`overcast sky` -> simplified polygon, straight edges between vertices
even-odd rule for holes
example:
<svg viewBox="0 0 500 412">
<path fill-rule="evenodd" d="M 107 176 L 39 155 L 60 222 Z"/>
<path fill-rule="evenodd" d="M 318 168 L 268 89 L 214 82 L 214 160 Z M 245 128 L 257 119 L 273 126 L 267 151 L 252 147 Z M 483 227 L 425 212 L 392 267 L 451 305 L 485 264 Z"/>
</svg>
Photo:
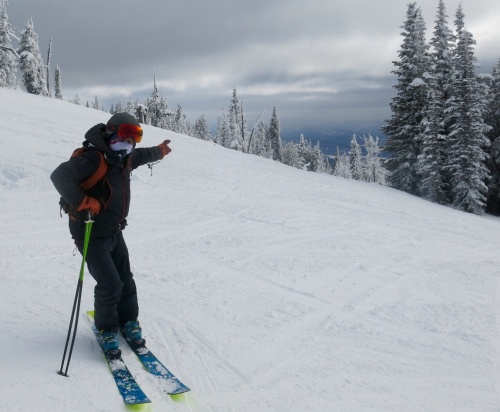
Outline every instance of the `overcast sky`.
<svg viewBox="0 0 500 412">
<path fill-rule="evenodd" d="M 228 106 L 235 86 L 250 123 L 263 111 L 265 120 L 271 117 L 272 107 L 276 106 L 283 130 L 307 130 L 317 123 L 325 128 L 367 129 L 389 117 L 388 106 L 396 79 L 391 73 L 402 40 L 400 27 L 405 20 L 408 1 L 398 0 L 211 0 L 42 0 L 10 0 L 7 10 L 10 23 L 22 30 L 29 18 L 33 18 L 43 58 L 46 59 L 49 37 L 53 37 L 52 70 L 60 65 L 64 100 L 72 100 L 77 93 L 84 103 L 97 97 L 109 109 L 111 102 L 139 98 L 142 102 L 151 93 L 154 70 L 159 89 L 171 105 L 181 104 L 192 122 L 203 113 L 213 125 L 224 107 Z M 477 41 L 476 54 L 483 72 L 489 73 L 500 57 L 500 0 L 462 0 L 466 27 Z M 419 0 L 426 24 L 428 40 L 432 35 L 438 0 Z M 459 0 L 445 1 L 449 24 L 452 29 Z"/>
</svg>

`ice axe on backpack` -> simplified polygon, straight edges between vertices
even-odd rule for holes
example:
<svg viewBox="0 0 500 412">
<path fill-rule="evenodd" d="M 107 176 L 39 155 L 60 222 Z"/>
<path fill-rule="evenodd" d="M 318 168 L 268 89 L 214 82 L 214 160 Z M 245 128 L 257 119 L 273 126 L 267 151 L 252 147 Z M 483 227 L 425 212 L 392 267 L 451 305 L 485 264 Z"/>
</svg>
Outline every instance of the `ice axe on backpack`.
<svg viewBox="0 0 500 412">
<path fill-rule="evenodd" d="M 82 255 L 83 256 L 81 266 L 79 277 L 76 290 L 70 322 L 66 342 L 62 360 L 61 367 L 57 373 L 68 378 L 68 370 L 70 362 L 75 341 L 81 302 L 84 275 L 84 271 L 90 235 L 93 223 L 91 212 L 88 212 L 88 219 L 85 226 L 85 234 Z M 69 342 L 71 337 L 71 343 L 65 368 L 64 367 Z M 74 321 L 74 327 L 72 326 Z"/>
</svg>

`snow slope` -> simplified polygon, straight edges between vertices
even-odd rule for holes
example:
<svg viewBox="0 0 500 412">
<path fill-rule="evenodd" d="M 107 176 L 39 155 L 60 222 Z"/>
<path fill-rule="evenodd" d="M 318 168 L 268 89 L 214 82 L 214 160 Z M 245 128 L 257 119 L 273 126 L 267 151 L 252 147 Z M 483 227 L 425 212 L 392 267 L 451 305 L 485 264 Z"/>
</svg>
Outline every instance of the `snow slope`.
<svg viewBox="0 0 500 412">
<path fill-rule="evenodd" d="M 301 171 L 261 158 L 228 150 L 211 143 L 146 126 L 142 146 L 155 145 L 169 137 L 173 152 L 151 172 L 146 166 L 134 172 L 132 205 L 125 236 L 130 249 L 132 265 L 140 295 L 141 322 L 150 347 L 192 391 L 176 402 L 167 397 L 125 348 L 124 359 L 153 403 L 146 411 L 252 412 L 257 411 L 500 411 L 499 380 L 500 369 L 498 316 L 500 219 L 489 216 L 479 217 L 433 204 L 385 187 Z M 68 379 L 58 376 L 80 265 L 67 229 L 66 218 L 59 218 L 58 196 L 49 179 L 50 172 L 79 146 L 86 131 L 94 124 L 107 121 L 109 114 L 50 99 L 0 88 L 0 318 L 1 324 L 0 391 L 1 411 L 126 411 L 87 322 L 81 320 Z M 93 280 L 86 272 L 81 310 L 93 309 Z"/>
</svg>

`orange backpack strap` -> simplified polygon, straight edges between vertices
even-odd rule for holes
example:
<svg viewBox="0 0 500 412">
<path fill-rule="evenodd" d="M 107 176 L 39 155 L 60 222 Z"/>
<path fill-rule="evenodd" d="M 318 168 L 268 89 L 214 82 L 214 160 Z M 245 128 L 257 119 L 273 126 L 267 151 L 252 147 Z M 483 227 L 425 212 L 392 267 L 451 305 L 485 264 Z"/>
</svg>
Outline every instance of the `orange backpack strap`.
<svg viewBox="0 0 500 412">
<path fill-rule="evenodd" d="M 95 185 L 102 179 L 104 178 L 107 172 L 108 168 L 108 164 L 105 159 L 103 153 L 99 151 L 96 152 L 99 154 L 100 160 L 99 165 L 93 175 L 92 175 L 79 186 L 83 189 L 81 190 L 87 191 Z M 84 148 L 80 148 L 73 151 L 72 157 L 75 157 L 82 153 L 87 149 Z"/>
</svg>

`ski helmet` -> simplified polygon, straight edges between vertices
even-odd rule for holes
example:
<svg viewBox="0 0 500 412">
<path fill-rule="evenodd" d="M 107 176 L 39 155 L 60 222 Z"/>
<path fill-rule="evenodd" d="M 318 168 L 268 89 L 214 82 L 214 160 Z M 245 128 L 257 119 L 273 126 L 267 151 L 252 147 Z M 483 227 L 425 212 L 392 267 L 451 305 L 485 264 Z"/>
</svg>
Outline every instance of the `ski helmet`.
<svg viewBox="0 0 500 412">
<path fill-rule="evenodd" d="M 106 126 L 106 130 L 108 134 L 116 133 L 122 124 L 131 124 L 140 127 L 140 124 L 136 118 L 128 113 L 124 112 L 120 113 L 115 113 L 108 121 Z"/>
<path fill-rule="evenodd" d="M 112 116 L 109 120 L 106 126 L 106 131 L 109 136 L 117 134 L 120 139 L 133 138 L 136 143 L 142 142 L 143 131 L 137 119 L 133 116 L 128 113 L 123 113 L 117 113 Z"/>
</svg>

